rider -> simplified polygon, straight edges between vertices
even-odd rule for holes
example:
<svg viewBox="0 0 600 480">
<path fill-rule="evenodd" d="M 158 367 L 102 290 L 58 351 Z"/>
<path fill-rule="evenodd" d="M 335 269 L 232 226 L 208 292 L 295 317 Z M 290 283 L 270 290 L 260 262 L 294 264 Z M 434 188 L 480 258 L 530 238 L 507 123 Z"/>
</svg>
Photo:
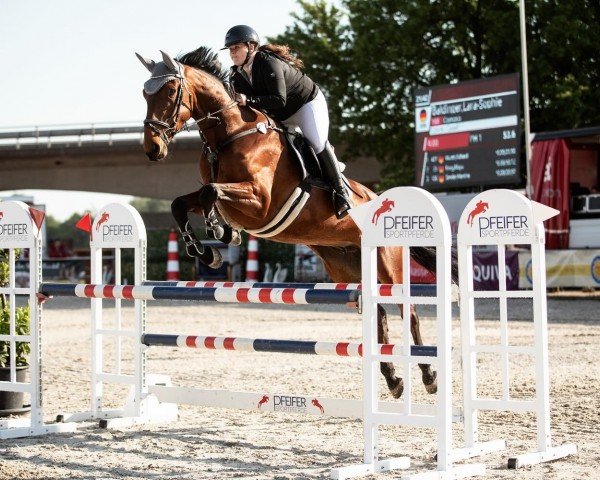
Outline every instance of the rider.
<svg viewBox="0 0 600 480">
<path fill-rule="evenodd" d="M 334 190 L 333 200 L 337 218 L 344 218 L 352 206 L 348 192 L 342 180 L 337 159 L 332 146 L 328 143 L 329 117 L 325 97 L 316 84 L 302 71 L 303 63 L 291 54 L 287 46 L 269 44 L 261 46 L 259 37 L 255 30 L 245 25 L 237 25 L 228 30 L 225 37 L 225 49 L 229 49 L 230 56 L 234 64 L 231 73 L 231 81 L 236 92 L 236 99 L 241 106 L 248 106 L 262 110 L 289 128 L 299 127 L 316 153 L 324 173 Z"/>
</svg>

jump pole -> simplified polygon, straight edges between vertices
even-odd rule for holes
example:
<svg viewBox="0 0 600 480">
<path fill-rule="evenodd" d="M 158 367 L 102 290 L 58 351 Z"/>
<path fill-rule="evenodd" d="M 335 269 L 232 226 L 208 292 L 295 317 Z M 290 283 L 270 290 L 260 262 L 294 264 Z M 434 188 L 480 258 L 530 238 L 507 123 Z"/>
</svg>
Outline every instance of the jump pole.
<svg viewBox="0 0 600 480">
<path fill-rule="evenodd" d="M 529 200 L 519 193 L 504 189 L 495 189 L 481 193 L 471 200 L 461 216 L 457 236 L 458 245 L 463 376 L 465 436 L 465 451 L 487 450 L 486 443 L 479 442 L 477 414 L 479 410 L 492 411 L 534 412 L 536 417 L 537 451 L 510 457 L 508 461 L 508 468 L 516 468 L 561 458 L 578 452 L 575 444 L 552 446 L 550 428 L 549 375 L 547 325 L 547 304 L 544 221 L 558 214 L 557 210 Z M 527 245 L 531 248 L 533 282 L 532 291 L 512 291 L 507 289 L 505 269 L 505 245 Z M 507 300 L 515 298 L 531 298 L 533 304 L 534 346 L 518 346 L 509 344 Z M 523 400 L 510 398 L 509 371 L 509 358 L 510 354 L 528 354 L 534 358 L 536 391 L 534 400 Z M 475 291 L 473 279 L 473 246 L 496 245 L 498 249 L 499 287 L 497 291 Z M 500 345 L 477 344 L 475 333 L 475 299 L 490 298 L 498 300 L 500 316 Z M 500 398 L 480 398 L 477 394 L 477 355 L 481 353 L 494 353 L 500 355 L 500 377 L 502 381 L 502 394 Z"/>
<path fill-rule="evenodd" d="M 40 291 L 47 295 L 99 299 L 154 300 L 182 300 L 227 303 L 265 303 L 288 304 L 356 304 L 359 298 L 360 290 L 324 288 L 302 288 L 309 284 L 293 287 L 289 284 L 272 284 L 274 287 L 203 287 L 148 285 L 117 285 L 83 284 L 43 283 Z M 415 304 L 432 304 L 435 300 L 435 287 L 430 285 L 410 285 L 410 295 L 403 285 L 380 284 L 376 287 L 382 303 L 395 303 L 400 298 L 411 298 Z"/>
<path fill-rule="evenodd" d="M 9 381 L 0 381 L 0 392 L 22 392 L 30 396 L 31 409 L 28 418 L 0 420 L 0 439 L 19 438 L 23 437 L 75 431 L 77 426 L 73 423 L 45 424 L 44 419 L 42 383 L 42 306 L 38 304 L 37 295 L 42 276 L 42 250 L 41 219 L 38 212 L 28 207 L 25 203 L 17 201 L 0 202 L 0 249 L 7 249 L 9 253 L 9 281 L 7 287 L 0 287 L 0 294 L 6 295 L 10 304 L 9 315 L 9 334 L 0 336 L 0 341 L 9 342 L 9 348 L 14 353 L 17 342 L 30 343 L 29 366 L 29 382 L 17 382 L 15 356 L 11 355 L 9 366 L 10 372 Z M 16 286 L 16 249 L 27 250 L 29 255 L 29 286 L 21 288 Z M 16 300 L 18 296 L 27 297 L 29 309 L 29 335 L 18 335 L 16 327 Z"/>
</svg>

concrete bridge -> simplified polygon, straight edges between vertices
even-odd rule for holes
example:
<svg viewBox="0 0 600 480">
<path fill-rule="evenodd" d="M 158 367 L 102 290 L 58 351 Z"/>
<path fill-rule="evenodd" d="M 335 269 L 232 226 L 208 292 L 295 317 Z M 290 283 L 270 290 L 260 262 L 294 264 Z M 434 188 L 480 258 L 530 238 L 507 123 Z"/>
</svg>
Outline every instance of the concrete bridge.
<svg viewBox="0 0 600 480">
<path fill-rule="evenodd" d="M 197 132 L 181 132 L 170 146 L 170 154 L 166 161 L 158 163 L 148 162 L 142 148 L 142 125 L 114 125 L 90 125 L 79 127 L 51 127 L 14 130 L 0 130 L 0 190 L 35 189 L 68 190 L 123 194 L 160 199 L 172 199 L 178 195 L 200 188 L 198 165 L 202 143 Z M 347 176 L 370 186 L 380 181 L 380 166 L 374 158 L 360 158 L 349 163 L 346 172 Z M 340 156 L 343 161 L 343 149 L 339 148 Z"/>
</svg>

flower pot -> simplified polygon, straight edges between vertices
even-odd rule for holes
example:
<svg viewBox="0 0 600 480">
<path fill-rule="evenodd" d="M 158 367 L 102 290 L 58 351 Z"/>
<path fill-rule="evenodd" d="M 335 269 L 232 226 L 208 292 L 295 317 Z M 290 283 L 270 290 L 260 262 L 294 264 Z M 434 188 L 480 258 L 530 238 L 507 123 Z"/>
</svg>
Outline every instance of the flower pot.
<svg viewBox="0 0 600 480">
<path fill-rule="evenodd" d="M 24 406 L 24 393 L 22 392 L 0 391 L 0 417 L 10 415 L 23 413 L 30 410 L 30 406 Z M 29 366 L 16 366 L 16 378 L 17 382 L 25 382 Z M 6 368 L 0 367 L 0 381 L 10 381 L 10 368 Z"/>
</svg>

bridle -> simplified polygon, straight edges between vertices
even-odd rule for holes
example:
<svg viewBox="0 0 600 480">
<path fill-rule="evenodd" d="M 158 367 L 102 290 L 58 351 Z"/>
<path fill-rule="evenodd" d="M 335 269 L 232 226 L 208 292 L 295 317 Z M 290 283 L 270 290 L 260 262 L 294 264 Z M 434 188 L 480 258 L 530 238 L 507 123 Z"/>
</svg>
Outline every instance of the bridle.
<svg viewBox="0 0 600 480">
<path fill-rule="evenodd" d="M 177 96 L 173 112 L 166 122 L 165 121 L 149 118 L 144 119 L 143 123 L 151 128 L 161 139 L 167 146 L 173 137 L 181 130 L 176 128 L 177 122 L 179 118 L 181 106 L 183 105 L 191 111 L 191 107 L 187 105 L 183 102 L 183 93 L 184 87 L 188 95 L 188 103 L 191 105 L 191 101 L 192 97 L 190 92 L 186 85 L 184 76 L 179 71 L 176 75 L 171 73 L 157 76 L 152 76 L 151 79 L 163 78 L 168 77 L 176 78 L 180 80 L 177 92 Z"/>
<path fill-rule="evenodd" d="M 179 79 L 179 83 L 176 100 L 173 112 L 167 121 L 159 120 L 150 118 L 146 118 L 143 123 L 151 128 L 161 139 L 165 145 L 169 144 L 176 134 L 183 130 L 190 131 L 190 127 L 195 124 L 199 125 L 201 122 L 209 120 L 217 120 L 217 122 L 213 127 L 221 124 L 221 118 L 217 115 L 222 112 L 234 107 L 238 102 L 234 100 L 224 107 L 216 111 L 210 113 L 199 119 L 184 123 L 182 127 L 178 129 L 176 127 L 182 105 L 191 112 L 192 95 L 188 88 L 183 75 L 180 72 L 176 74 L 169 73 L 165 75 L 153 76 L 152 79 L 169 77 Z M 188 106 L 183 101 L 183 92 L 184 88 L 188 95 Z M 205 142 L 204 132 L 199 128 L 202 141 Z"/>
<path fill-rule="evenodd" d="M 170 77 L 178 79 L 180 81 L 177 92 L 177 97 L 173 112 L 167 121 L 159 120 L 150 118 L 146 118 L 143 123 L 152 129 L 161 139 L 165 145 L 169 144 L 176 134 L 183 130 L 190 131 L 190 127 L 195 124 L 198 125 L 198 129 L 203 146 L 203 151 L 211 167 L 211 175 L 213 182 L 216 177 L 217 161 L 218 153 L 226 146 L 238 139 L 256 133 L 266 134 L 268 130 L 274 130 L 283 133 L 284 131 L 272 124 L 271 120 L 267 117 L 267 123 L 260 122 L 255 127 L 235 134 L 226 138 L 218 144 L 215 148 L 211 148 L 205 135 L 205 130 L 216 127 L 222 123 L 222 119 L 218 114 L 230 109 L 237 105 L 238 101 L 234 99 L 235 93 L 230 86 L 228 93 L 233 100 L 223 107 L 218 110 L 210 112 L 200 119 L 184 123 L 180 129 L 176 127 L 182 105 L 192 113 L 192 96 L 185 81 L 185 77 L 181 73 L 181 66 L 180 71 L 176 74 L 171 73 L 164 75 L 154 76 L 150 79 Z M 200 128 L 200 123 L 209 120 L 216 120 L 215 124 L 204 129 Z M 183 101 L 183 89 L 188 93 L 188 106 Z"/>
</svg>

